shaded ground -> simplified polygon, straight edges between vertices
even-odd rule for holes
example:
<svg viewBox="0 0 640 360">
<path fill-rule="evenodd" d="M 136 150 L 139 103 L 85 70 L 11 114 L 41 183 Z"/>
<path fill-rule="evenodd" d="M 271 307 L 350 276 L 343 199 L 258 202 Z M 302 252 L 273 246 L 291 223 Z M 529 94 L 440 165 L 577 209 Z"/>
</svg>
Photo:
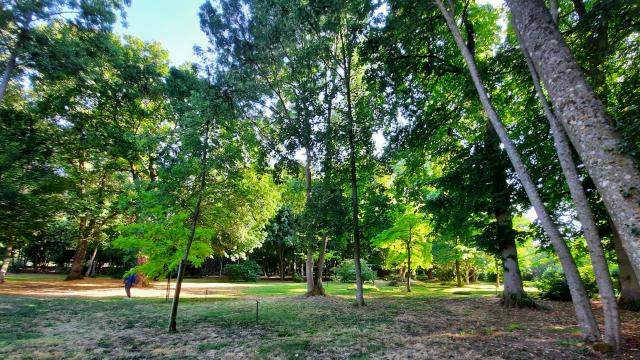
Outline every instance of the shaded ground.
<svg viewBox="0 0 640 360">
<path fill-rule="evenodd" d="M 353 306 L 351 286 L 330 283 L 328 297 L 307 299 L 296 294 L 304 290 L 304 284 L 282 283 L 230 284 L 195 281 L 188 283 L 192 296 L 180 304 L 177 334 L 169 334 L 166 329 L 170 304 L 164 302 L 164 289 L 134 289 L 135 300 L 124 300 L 119 282 L 105 279 L 96 279 L 67 283 L 25 277 L 20 279 L 15 278 L 5 287 L 0 287 L 0 358 L 126 358 L 131 359 L 154 358 L 263 358 L 374 359 L 575 359 L 600 357 L 581 342 L 570 303 L 546 303 L 553 309 L 542 311 L 501 309 L 490 285 L 477 285 L 472 288 L 454 289 L 434 284 L 416 284 L 414 293 L 408 294 L 401 289 L 385 286 L 369 287 L 367 292 L 368 306 L 361 308 Z M 639 358 L 640 314 L 622 312 L 626 352 L 617 358 Z M 255 318 L 256 298 L 260 301 L 259 322 Z M 62 297 L 65 292 L 91 297 Z M 199 294 L 203 289 L 210 292 L 206 299 Z M 116 298 L 103 298 L 119 291 Z M 160 299 L 148 297 L 158 292 Z"/>
</svg>

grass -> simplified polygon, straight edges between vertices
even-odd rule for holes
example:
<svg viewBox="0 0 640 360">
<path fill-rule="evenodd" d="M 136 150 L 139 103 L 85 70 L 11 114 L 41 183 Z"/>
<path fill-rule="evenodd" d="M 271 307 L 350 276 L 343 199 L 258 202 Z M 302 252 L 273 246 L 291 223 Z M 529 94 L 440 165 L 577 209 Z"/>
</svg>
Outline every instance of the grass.
<svg viewBox="0 0 640 360">
<path fill-rule="evenodd" d="M 121 297 L 100 299 L 5 296 L 0 303 L 0 359 L 43 358 L 246 358 L 250 359 L 277 358 L 287 359 L 316 358 L 367 359 L 382 356 L 400 358 L 484 358 L 493 356 L 497 350 L 507 358 L 581 358 L 590 354 L 575 351 L 580 344 L 570 303 L 558 303 L 549 312 L 517 309 L 500 310 L 494 284 L 479 283 L 460 288 L 428 282 L 414 282 L 411 294 L 403 287 L 391 287 L 379 282 L 365 286 L 366 308 L 353 306 L 354 289 L 352 284 L 328 283 L 326 298 L 304 298 L 305 283 L 263 281 L 256 283 L 220 284 L 221 288 L 233 290 L 222 297 L 186 297 L 180 302 L 177 335 L 167 332 L 167 317 L 171 305 L 158 298 L 137 298 L 129 301 Z M 49 279 L 54 283 L 62 279 L 39 275 L 20 275 L 9 280 L 43 282 Z M 186 283 L 221 283 L 218 279 L 189 279 Z M 256 300 L 260 301 L 258 322 L 256 323 Z M 555 340 L 544 343 L 536 340 L 545 337 Z"/>
</svg>

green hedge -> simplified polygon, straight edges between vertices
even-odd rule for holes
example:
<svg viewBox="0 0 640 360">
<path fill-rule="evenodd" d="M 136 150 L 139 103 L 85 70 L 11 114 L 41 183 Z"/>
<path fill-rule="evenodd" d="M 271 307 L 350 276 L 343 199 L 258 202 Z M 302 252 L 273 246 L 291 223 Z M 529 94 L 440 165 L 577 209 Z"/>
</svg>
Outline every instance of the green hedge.
<svg viewBox="0 0 640 360">
<path fill-rule="evenodd" d="M 258 280 L 261 274 L 261 267 L 255 262 L 251 260 L 248 260 L 238 264 L 229 264 L 224 267 L 224 272 L 230 280 L 235 281 L 247 281 L 254 282 Z"/>
</svg>

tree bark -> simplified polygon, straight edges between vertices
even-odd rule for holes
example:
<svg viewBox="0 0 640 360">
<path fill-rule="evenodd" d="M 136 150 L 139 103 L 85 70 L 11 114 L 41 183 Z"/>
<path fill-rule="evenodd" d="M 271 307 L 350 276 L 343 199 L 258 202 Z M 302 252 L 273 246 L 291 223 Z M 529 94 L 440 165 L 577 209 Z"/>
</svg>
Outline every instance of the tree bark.
<svg viewBox="0 0 640 360">
<path fill-rule="evenodd" d="M 322 283 L 323 279 L 324 263 L 325 254 L 328 241 L 328 238 L 325 234 L 323 241 L 322 247 L 321 247 L 318 259 L 317 266 L 317 271 L 314 278 L 315 279 L 314 283 L 313 294 L 315 296 L 325 296 L 326 294 Z"/>
<path fill-rule="evenodd" d="M 23 24 L 17 37 L 16 43 L 11 51 L 1 78 L 0 79 L 0 105 L 2 102 L 9 82 L 11 78 L 12 73 L 15 68 L 17 61 L 18 54 L 27 38 L 27 36 L 32 19 L 34 13 L 29 12 L 26 16 Z"/>
<path fill-rule="evenodd" d="M 601 336 L 588 298 L 574 261 L 567 246 L 560 233 L 547 211 L 537 190 L 514 144 L 510 139 L 504 126 L 492 106 L 474 60 L 463 40 L 459 30 L 451 15 L 440 0 L 433 0 L 440 9 L 450 29 L 468 67 L 482 104 L 507 153 L 522 185 L 547 235 L 550 239 L 565 273 L 572 297 L 577 319 L 581 327 L 583 337 L 589 341 L 597 341 Z M 551 23 L 549 12 L 545 10 L 548 18 Z"/>
<path fill-rule="evenodd" d="M 407 267 L 408 271 L 407 272 L 407 278 L 406 282 L 407 292 L 411 292 L 411 248 L 410 243 L 411 242 L 407 243 L 407 255 L 408 253 L 407 260 Z"/>
<path fill-rule="evenodd" d="M 306 195 L 307 205 L 310 206 L 312 195 L 311 172 L 311 164 L 310 135 L 308 131 L 307 136 L 305 150 L 306 154 L 305 171 L 305 179 Z M 306 265 L 305 271 L 306 279 L 306 285 L 307 289 L 306 296 L 313 296 L 314 285 L 313 268 L 314 263 L 313 260 L 313 251 L 312 244 L 307 244 Z M 310 125 L 307 118 L 306 123 L 307 130 L 310 131 Z"/>
<path fill-rule="evenodd" d="M 501 250 L 501 254 L 504 277 L 504 287 L 503 291 L 504 299 L 504 305 L 508 307 L 517 306 L 513 301 L 518 298 L 526 295 L 524 290 L 519 267 L 517 253 L 517 247 L 514 239 L 512 237 L 508 242 L 504 243 Z M 497 272 L 497 286 L 499 286 L 499 275 Z"/>
<path fill-rule="evenodd" d="M 522 282 L 520 269 L 517 254 L 517 248 L 510 209 L 510 198 L 507 177 L 507 170 L 506 166 L 492 166 L 491 168 L 494 172 L 492 175 L 492 202 L 495 220 L 496 220 L 496 239 L 501 256 L 504 275 L 503 304 L 507 307 L 515 306 L 512 301 L 526 295 Z M 490 153 L 494 156 L 500 154 L 500 141 L 496 132 L 490 124 L 487 124 L 486 134 L 487 138 L 485 143 Z M 501 158 L 496 158 L 495 161 L 501 161 Z"/>
<path fill-rule="evenodd" d="M 619 305 L 624 308 L 628 306 L 633 309 L 640 307 L 640 285 L 631 265 L 628 257 L 622 246 L 619 235 L 614 227 L 613 229 L 612 236 L 612 240 L 614 244 L 618 262 L 619 268 L 620 295 L 618 301 Z"/>
<path fill-rule="evenodd" d="M 194 238 L 198 220 L 199 219 L 201 203 L 202 201 L 206 184 L 207 166 L 210 125 L 210 121 L 208 118 L 205 122 L 203 145 L 203 150 L 201 160 L 202 171 L 200 175 L 200 181 L 197 200 L 195 206 L 192 220 L 190 233 L 188 239 L 178 270 L 169 323 L 169 332 L 177 332 L 176 323 L 177 313 L 182 282 L 184 277 L 186 265 L 191 246 Z"/>
<path fill-rule="evenodd" d="M 92 275 L 93 267 L 95 258 L 97 254 L 98 246 L 98 244 L 96 244 L 96 246 L 88 263 L 88 268 L 85 274 L 85 276 L 89 276 Z"/>
<path fill-rule="evenodd" d="M 460 270 L 460 260 L 456 258 L 455 263 L 455 267 L 456 279 L 457 287 L 462 287 L 462 282 Z"/>
<path fill-rule="evenodd" d="M 3 284 L 5 282 L 5 278 L 6 274 L 8 271 L 9 264 L 12 256 L 13 246 L 13 235 L 6 244 L 5 247 L 5 254 L 4 254 L 2 267 L 0 269 L 0 284 Z"/>
<path fill-rule="evenodd" d="M 281 280 L 284 280 L 285 278 L 285 270 L 284 265 L 283 252 L 282 245 L 279 245 L 278 248 L 279 268 L 280 270 Z"/>
<path fill-rule="evenodd" d="M 522 46 L 523 42 L 517 27 L 513 26 L 531 75 L 538 99 L 549 122 L 558 158 L 570 191 L 571 196 L 587 243 L 592 265 L 603 306 L 605 328 L 604 335 L 604 341 L 616 351 L 620 350 L 621 343 L 620 334 L 620 321 L 617 303 L 609 270 L 596 224 L 594 215 L 589 205 L 587 196 L 580 180 L 572 155 L 568 139 L 565 133 L 548 103 L 540 84 L 539 77 L 526 48 Z"/>
<path fill-rule="evenodd" d="M 352 53 L 351 49 L 347 49 L 348 45 L 344 44 L 345 39 L 343 39 L 342 49 L 343 55 L 343 63 L 345 90 L 345 95 L 347 107 L 349 150 L 351 186 L 353 232 L 354 246 L 354 261 L 356 284 L 356 304 L 359 306 L 365 306 L 360 257 L 360 242 L 359 219 L 357 179 L 355 144 L 355 128 L 352 105 L 351 90 L 351 61 Z"/>
<path fill-rule="evenodd" d="M 618 149 L 622 140 L 607 115 L 601 102 L 587 82 L 583 73 L 553 22 L 552 18 L 541 0 L 506 0 L 512 13 L 514 21 L 537 70 L 547 89 L 557 116 L 590 174 L 619 233 L 623 247 L 627 253 L 636 274 L 640 273 L 640 193 L 640 171 L 634 165 L 633 158 L 628 154 L 623 154 Z"/>
<path fill-rule="evenodd" d="M 82 271 L 85 263 L 85 259 L 86 253 L 88 247 L 87 226 L 87 219 L 85 215 L 80 216 L 79 223 L 79 230 L 80 238 L 73 259 L 72 266 L 69 273 L 65 279 L 65 281 L 72 280 L 78 280 L 83 278 Z"/>
</svg>

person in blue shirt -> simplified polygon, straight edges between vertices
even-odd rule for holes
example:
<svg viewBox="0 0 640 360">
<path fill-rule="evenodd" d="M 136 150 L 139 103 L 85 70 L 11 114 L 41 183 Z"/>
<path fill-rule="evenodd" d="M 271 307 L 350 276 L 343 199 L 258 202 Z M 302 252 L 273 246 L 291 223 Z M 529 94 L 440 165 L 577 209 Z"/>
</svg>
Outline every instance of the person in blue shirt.
<svg viewBox="0 0 640 360">
<path fill-rule="evenodd" d="M 136 280 L 136 274 L 134 273 L 125 278 L 124 281 L 125 290 L 127 297 L 127 298 L 131 298 L 131 294 L 130 291 L 131 287 L 135 284 Z"/>
</svg>

